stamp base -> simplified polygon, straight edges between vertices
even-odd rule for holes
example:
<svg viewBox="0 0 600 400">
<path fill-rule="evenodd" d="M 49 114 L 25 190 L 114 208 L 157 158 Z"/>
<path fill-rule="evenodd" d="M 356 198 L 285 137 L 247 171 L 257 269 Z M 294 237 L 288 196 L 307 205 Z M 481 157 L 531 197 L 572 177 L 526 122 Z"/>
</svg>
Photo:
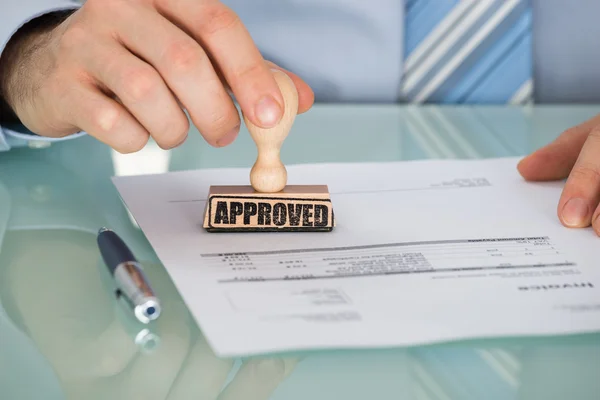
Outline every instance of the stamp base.
<svg viewBox="0 0 600 400">
<path fill-rule="evenodd" d="M 335 226 L 335 222 L 332 205 L 327 185 L 288 185 L 282 191 L 275 193 L 263 193 L 257 192 L 249 185 L 238 186 L 210 186 L 203 227 L 209 232 L 331 232 Z"/>
</svg>

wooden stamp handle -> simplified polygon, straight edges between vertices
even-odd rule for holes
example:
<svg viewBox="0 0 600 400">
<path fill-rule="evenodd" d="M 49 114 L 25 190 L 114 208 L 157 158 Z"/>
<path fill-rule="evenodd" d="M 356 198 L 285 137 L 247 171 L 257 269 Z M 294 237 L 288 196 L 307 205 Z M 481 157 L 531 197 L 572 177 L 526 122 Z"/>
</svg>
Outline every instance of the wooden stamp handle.
<svg viewBox="0 0 600 400">
<path fill-rule="evenodd" d="M 250 134 L 256 145 L 258 153 L 256 161 L 250 173 L 250 181 L 252 186 L 257 192 L 268 193 L 274 193 L 283 190 L 287 183 L 287 171 L 280 159 L 280 150 L 294 122 L 298 108 L 298 93 L 292 80 L 284 72 L 277 70 L 273 70 L 274 77 L 280 89 L 285 103 L 283 116 L 278 124 L 272 128 L 266 129 L 258 127 L 250 122 L 244 115 L 244 121 Z"/>
</svg>

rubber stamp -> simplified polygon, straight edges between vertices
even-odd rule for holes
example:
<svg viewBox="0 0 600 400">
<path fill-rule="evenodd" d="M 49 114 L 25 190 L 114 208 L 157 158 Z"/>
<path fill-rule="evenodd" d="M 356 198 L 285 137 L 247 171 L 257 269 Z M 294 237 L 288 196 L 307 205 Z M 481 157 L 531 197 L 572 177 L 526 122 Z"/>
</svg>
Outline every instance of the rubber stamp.
<svg viewBox="0 0 600 400">
<path fill-rule="evenodd" d="M 332 230 L 335 225 L 333 209 L 327 185 L 287 185 L 287 171 L 280 158 L 280 150 L 294 122 L 298 108 L 298 94 L 292 80 L 282 71 L 273 71 L 274 76 L 284 99 L 284 115 L 275 127 L 264 129 L 256 126 L 244 116 L 244 122 L 257 148 L 257 158 L 250 172 L 250 185 L 228 186 L 211 186 L 209 191 L 203 227 L 210 232 L 327 232 Z"/>
</svg>

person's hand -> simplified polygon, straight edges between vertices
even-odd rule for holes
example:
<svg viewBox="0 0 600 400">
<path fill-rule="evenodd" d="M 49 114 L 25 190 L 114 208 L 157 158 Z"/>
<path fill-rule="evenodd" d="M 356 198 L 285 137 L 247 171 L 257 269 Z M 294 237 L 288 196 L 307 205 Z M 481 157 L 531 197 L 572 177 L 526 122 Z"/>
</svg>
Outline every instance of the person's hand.
<svg viewBox="0 0 600 400">
<path fill-rule="evenodd" d="M 588 227 L 592 225 L 596 233 L 600 235 L 600 181 L 600 115 L 593 118 L 562 133 L 556 140 L 521 160 L 517 169 L 526 180 L 535 181 L 559 180 L 567 178 L 558 206 L 558 216 L 563 225 L 575 228 Z"/>
<path fill-rule="evenodd" d="M 217 0 L 88 0 L 82 7 L 52 29 L 38 29 L 29 34 L 21 34 L 4 56 L 0 88 L 6 101 L 21 122 L 34 133 L 51 137 L 63 137 L 83 130 L 122 153 L 134 152 L 144 147 L 150 136 L 164 149 L 176 147 L 186 139 L 189 126 L 185 111 L 208 143 L 218 147 L 229 145 L 237 136 L 241 121 L 230 92 L 238 102 L 243 113 L 255 125 L 265 128 L 274 126 L 282 116 L 283 100 L 270 69 L 279 67 L 264 60 L 248 32 L 236 14 Z M 313 91 L 299 77 L 287 71 L 299 91 L 299 114 L 308 110 L 314 101 Z"/>
</svg>

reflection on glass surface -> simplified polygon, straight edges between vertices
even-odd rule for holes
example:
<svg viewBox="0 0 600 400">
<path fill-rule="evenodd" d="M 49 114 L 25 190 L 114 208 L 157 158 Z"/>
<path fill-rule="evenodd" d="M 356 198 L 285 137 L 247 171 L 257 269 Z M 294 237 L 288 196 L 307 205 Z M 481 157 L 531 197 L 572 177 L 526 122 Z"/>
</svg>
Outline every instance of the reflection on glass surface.
<svg viewBox="0 0 600 400">
<path fill-rule="evenodd" d="M 0 155 L 0 399 L 245 399 L 295 400 L 300 399 L 480 399 L 493 400 L 600 399 L 600 335 L 590 335 L 564 338 L 487 340 L 416 348 L 361 351 L 320 351 L 232 360 L 216 358 L 145 238 L 130 219 L 109 179 L 113 176 L 198 168 L 253 165 L 256 152 L 245 131 L 230 149 L 214 149 L 204 144 L 194 129 L 183 147 L 166 152 L 151 144 L 139 154 L 120 156 L 88 137 L 39 149 L 24 149 Z M 340 107 L 322 106 L 299 118 L 281 152 L 286 163 L 391 161 L 429 157 L 470 158 L 524 154 L 596 112 L 597 108 L 558 109 L 452 108 Z M 101 225 L 117 230 L 138 257 L 163 303 L 163 316 L 148 326 L 141 326 L 114 298 L 112 283 L 96 246 L 96 232 Z"/>
</svg>

